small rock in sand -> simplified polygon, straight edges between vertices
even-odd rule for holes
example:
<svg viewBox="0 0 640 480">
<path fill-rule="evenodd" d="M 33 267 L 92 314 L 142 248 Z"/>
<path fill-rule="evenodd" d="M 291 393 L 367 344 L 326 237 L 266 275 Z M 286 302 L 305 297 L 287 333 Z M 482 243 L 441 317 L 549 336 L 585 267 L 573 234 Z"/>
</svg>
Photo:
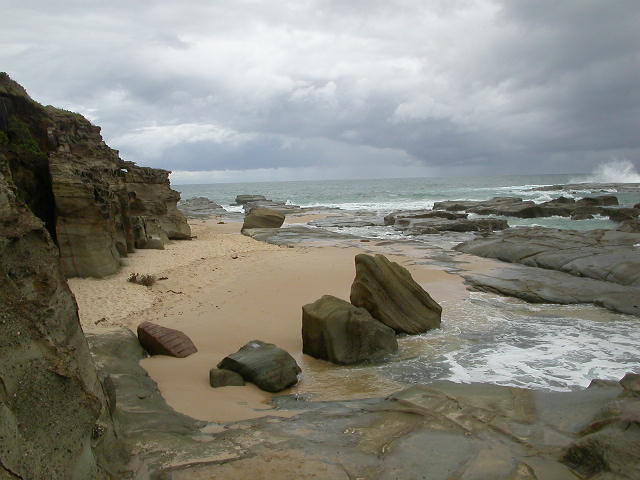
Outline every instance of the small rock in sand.
<svg viewBox="0 0 640 480">
<path fill-rule="evenodd" d="M 218 368 L 231 370 L 240 374 L 245 380 L 253 383 L 261 389 L 270 392 L 278 392 L 295 384 L 298 380 L 297 375 L 302 371 L 289 353 L 273 344 L 263 342 L 259 340 L 254 340 L 248 343 L 235 353 L 224 358 L 217 366 Z"/>
<path fill-rule="evenodd" d="M 143 348 L 151 355 L 166 355 L 181 358 L 186 357 L 196 352 L 197 349 L 189 337 L 182 332 L 177 330 L 168 328 L 149 322 L 143 322 L 138 326 L 137 331 L 139 341 Z"/>
</svg>

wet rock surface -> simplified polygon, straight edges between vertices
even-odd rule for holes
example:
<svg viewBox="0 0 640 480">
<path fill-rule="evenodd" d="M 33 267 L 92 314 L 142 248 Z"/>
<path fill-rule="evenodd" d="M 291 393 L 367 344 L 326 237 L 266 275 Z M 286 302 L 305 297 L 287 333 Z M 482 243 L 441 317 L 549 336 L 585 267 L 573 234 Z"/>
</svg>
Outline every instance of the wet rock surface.
<svg viewBox="0 0 640 480">
<path fill-rule="evenodd" d="M 493 234 L 485 238 L 478 238 L 461 244 L 456 249 L 463 252 L 485 257 L 496 258 L 503 261 L 560 271 L 581 277 L 585 277 L 630 286 L 640 286 L 640 249 L 633 245 L 640 243 L 640 235 L 610 230 L 594 230 L 583 232 L 536 227 L 517 228 Z"/>
<path fill-rule="evenodd" d="M 509 228 L 507 221 L 502 219 L 465 219 L 467 218 L 451 219 L 434 217 L 432 218 L 411 218 L 401 217 L 396 219 L 394 227 L 406 234 L 411 235 L 437 234 L 448 231 L 461 232 L 474 232 L 478 231 L 487 232 Z"/>
<path fill-rule="evenodd" d="M 170 409 L 159 394 L 155 384 L 138 364 L 144 354 L 133 334 L 124 330 L 88 337 L 92 352 L 97 359 L 101 375 L 112 379 L 118 401 L 113 415 L 123 426 L 123 439 L 134 454 L 131 477 L 145 472 L 159 478 L 184 479 L 213 478 L 315 478 L 338 479 L 361 478 L 423 478 L 427 471 L 431 480 L 447 480 L 451 478 L 511 480 L 523 478 L 552 479 L 599 479 L 628 480 L 636 477 L 639 465 L 637 415 L 640 399 L 627 395 L 617 382 L 601 383 L 598 387 L 572 392 L 546 392 L 483 384 L 458 384 L 443 382 L 413 386 L 385 398 L 329 402 L 304 401 L 295 396 L 278 397 L 273 401 L 279 410 L 294 410 L 299 413 L 289 418 L 268 417 L 226 424 L 199 422 Z"/>
<path fill-rule="evenodd" d="M 617 197 L 613 195 L 601 195 L 593 197 L 587 197 L 577 200 L 565 197 L 561 197 L 545 202 L 537 204 L 532 201 L 525 201 L 517 197 L 497 197 L 484 201 L 451 201 L 435 202 L 434 209 L 440 209 L 448 211 L 463 211 L 480 215 L 495 215 L 522 218 L 535 218 L 557 216 L 569 217 L 576 216 L 582 216 L 598 214 L 611 217 L 615 221 L 623 216 L 632 216 L 636 213 L 631 211 L 622 213 L 617 209 L 607 207 L 618 205 Z"/>
<path fill-rule="evenodd" d="M 140 344 L 150 355 L 165 355 L 179 358 L 183 358 L 197 352 L 197 349 L 189 337 L 179 330 L 168 328 L 149 322 L 143 322 L 137 328 L 137 333 Z"/>
<path fill-rule="evenodd" d="M 350 299 L 352 304 L 365 309 L 376 319 L 400 333 L 417 334 L 440 326 L 441 308 L 420 285 L 416 283 L 405 268 L 381 255 L 359 254 L 355 256 L 356 276 L 352 285 Z"/>
<path fill-rule="evenodd" d="M 356 307 L 343 300 L 326 294 L 315 302 L 302 306 L 302 327 L 303 353 L 338 364 L 352 364 L 368 360 L 378 360 L 397 351 L 398 346 L 394 330 L 374 319 L 365 309 Z"/>
<path fill-rule="evenodd" d="M 524 265 L 530 268 L 507 267 L 482 274 L 463 274 L 464 278 L 475 288 L 521 298 L 531 302 L 551 302 L 564 304 L 577 303 L 594 303 L 618 312 L 636 315 L 640 314 L 640 249 L 636 246 L 640 241 L 640 234 L 608 230 L 597 230 L 582 232 L 533 227 L 512 229 L 462 243 L 456 249 L 463 252 Z"/>
<path fill-rule="evenodd" d="M 252 340 L 235 353 L 224 358 L 216 367 L 233 371 L 241 375 L 244 380 L 253 383 L 261 389 L 270 392 L 279 392 L 297 383 L 297 377 L 301 370 L 289 353 L 275 345 L 257 340 Z"/>
</svg>

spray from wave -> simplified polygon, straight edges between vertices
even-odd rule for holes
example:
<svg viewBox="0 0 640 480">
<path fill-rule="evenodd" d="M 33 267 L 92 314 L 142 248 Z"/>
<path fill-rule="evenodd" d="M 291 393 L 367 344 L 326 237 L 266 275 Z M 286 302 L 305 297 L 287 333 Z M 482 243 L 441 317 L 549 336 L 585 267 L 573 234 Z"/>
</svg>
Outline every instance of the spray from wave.
<svg viewBox="0 0 640 480">
<path fill-rule="evenodd" d="M 597 166 L 590 175 L 570 179 L 570 183 L 640 183 L 640 175 L 633 164 L 628 160 L 614 160 Z"/>
</svg>

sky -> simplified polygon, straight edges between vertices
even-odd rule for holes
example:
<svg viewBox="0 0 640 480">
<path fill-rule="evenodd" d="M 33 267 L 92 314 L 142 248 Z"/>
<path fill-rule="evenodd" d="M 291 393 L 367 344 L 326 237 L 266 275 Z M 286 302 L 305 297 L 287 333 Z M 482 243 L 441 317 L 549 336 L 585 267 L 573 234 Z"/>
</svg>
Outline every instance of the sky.
<svg viewBox="0 0 640 480">
<path fill-rule="evenodd" d="M 240 181 L 589 172 L 609 162 L 640 168 L 640 3 L 636 0 L 383 0 L 302 0 L 288 1 L 227 0 L 144 1 L 118 0 L 0 1 L 0 71 L 6 71 L 38 101 L 82 113 L 101 128 L 105 141 L 128 161 L 173 170 L 173 183 L 204 183 Z"/>
</svg>

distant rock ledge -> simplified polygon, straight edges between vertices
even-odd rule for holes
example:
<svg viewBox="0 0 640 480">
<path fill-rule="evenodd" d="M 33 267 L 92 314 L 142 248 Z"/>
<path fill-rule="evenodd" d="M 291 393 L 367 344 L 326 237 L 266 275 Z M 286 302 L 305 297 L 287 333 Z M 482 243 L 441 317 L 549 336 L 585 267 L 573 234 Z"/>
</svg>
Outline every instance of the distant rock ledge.
<svg viewBox="0 0 640 480">
<path fill-rule="evenodd" d="M 120 267 L 121 259 L 138 248 L 148 248 L 173 239 L 190 239 L 192 234 L 185 218 L 175 207 L 180 197 L 169 185 L 169 171 L 139 166 L 132 162 L 122 160 L 117 151 L 106 145 L 100 134 L 100 127 L 94 126 L 81 115 L 49 106 L 44 107 L 30 98 L 24 89 L 5 73 L 0 73 L 0 162 L 7 165 L 15 193 L 43 223 L 59 249 L 63 272 L 66 277 L 102 277 L 116 272 Z"/>
</svg>

